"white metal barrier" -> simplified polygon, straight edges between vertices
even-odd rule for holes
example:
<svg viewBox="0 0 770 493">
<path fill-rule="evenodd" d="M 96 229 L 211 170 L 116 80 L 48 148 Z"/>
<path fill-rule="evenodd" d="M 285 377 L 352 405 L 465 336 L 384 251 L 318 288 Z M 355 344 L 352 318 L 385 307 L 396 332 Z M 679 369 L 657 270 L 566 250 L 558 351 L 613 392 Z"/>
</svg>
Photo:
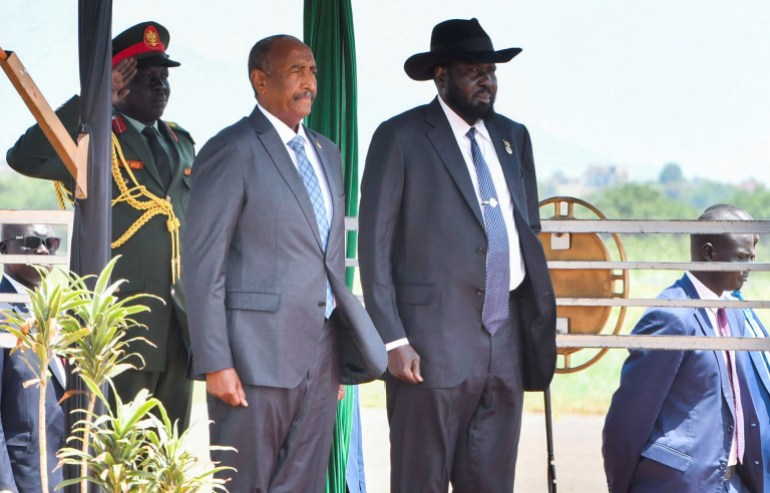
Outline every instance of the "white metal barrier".
<svg viewBox="0 0 770 493">
<path fill-rule="evenodd" d="M 694 221 L 672 220 L 593 220 L 572 219 L 568 220 L 542 220 L 542 232 L 564 235 L 575 233 L 620 234 L 668 234 L 687 235 L 701 233 L 770 233 L 770 221 Z M 709 338 L 693 336 L 607 335 L 595 335 L 559 333 L 557 337 L 557 348 L 616 348 L 684 350 L 735 350 L 770 351 L 770 338 Z M 745 270 L 757 272 L 770 272 L 770 262 L 733 263 L 720 262 L 624 261 L 577 261 L 548 261 L 549 269 L 608 269 L 623 270 L 726 271 Z M 770 300 L 661 300 L 642 298 L 556 298 L 557 306 L 658 307 L 693 307 L 770 308 Z M 358 231 L 358 219 L 348 217 L 345 224 L 348 231 Z M 358 267 L 357 259 L 346 259 L 346 267 Z"/>
</svg>

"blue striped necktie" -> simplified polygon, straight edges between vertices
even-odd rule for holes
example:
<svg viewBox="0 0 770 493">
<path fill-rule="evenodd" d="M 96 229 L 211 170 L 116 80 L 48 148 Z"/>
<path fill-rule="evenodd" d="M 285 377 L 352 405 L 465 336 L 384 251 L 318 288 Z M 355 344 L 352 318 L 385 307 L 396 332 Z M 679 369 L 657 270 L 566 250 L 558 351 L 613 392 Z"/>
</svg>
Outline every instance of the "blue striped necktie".
<svg viewBox="0 0 770 493">
<path fill-rule="evenodd" d="M 301 136 L 297 134 L 288 144 L 296 155 L 299 173 L 307 190 L 314 211 L 319 232 L 321 238 L 324 254 L 326 251 L 330 230 L 330 223 L 327 216 L 323 195 L 320 186 L 318 178 L 309 160 L 305 151 L 305 139 Z M 334 308 L 334 299 L 331 287 L 327 277 L 326 286 L 326 295 L 325 316 L 329 318 Z"/>
<path fill-rule="evenodd" d="M 478 179 L 487 239 L 486 276 L 484 301 L 482 311 L 482 323 L 488 332 L 493 335 L 509 321 L 510 273 L 509 242 L 507 231 L 500 206 L 490 172 L 475 138 L 476 128 L 472 127 L 466 134 L 470 140 L 472 156 Z"/>
</svg>

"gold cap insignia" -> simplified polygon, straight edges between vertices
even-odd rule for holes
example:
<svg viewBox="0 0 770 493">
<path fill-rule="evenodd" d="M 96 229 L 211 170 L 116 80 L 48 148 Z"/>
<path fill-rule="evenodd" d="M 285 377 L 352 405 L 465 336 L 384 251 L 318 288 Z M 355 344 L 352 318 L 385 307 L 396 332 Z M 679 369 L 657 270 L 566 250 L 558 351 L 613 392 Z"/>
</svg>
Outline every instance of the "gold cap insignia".
<svg viewBox="0 0 770 493">
<path fill-rule="evenodd" d="M 144 41 L 145 45 L 152 49 L 156 49 L 160 44 L 160 38 L 159 34 L 157 30 L 154 26 L 150 25 L 145 29 L 144 36 Z"/>
</svg>

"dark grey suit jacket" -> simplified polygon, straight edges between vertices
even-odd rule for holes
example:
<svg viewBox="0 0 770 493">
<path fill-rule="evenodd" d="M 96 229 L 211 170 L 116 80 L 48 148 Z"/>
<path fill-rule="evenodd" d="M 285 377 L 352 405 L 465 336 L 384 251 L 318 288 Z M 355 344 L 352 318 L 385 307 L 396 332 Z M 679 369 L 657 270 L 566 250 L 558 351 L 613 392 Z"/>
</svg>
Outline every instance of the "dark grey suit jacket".
<svg viewBox="0 0 770 493">
<path fill-rule="evenodd" d="M 486 272 L 486 239 L 483 218 L 464 159 L 439 102 L 435 100 L 430 104 L 412 109 L 381 124 L 374 135 L 367 156 L 363 179 L 360 211 L 359 260 L 366 307 L 385 343 L 406 337 L 421 357 L 423 385 L 433 387 L 453 387 L 465 379 L 474 357 L 474 350 L 480 325 Z M 521 349 L 525 390 L 542 390 L 548 386 L 555 368 L 555 300 L 543 250 L 536 234 L 540 227 L 536 179 L 530 140 L 525 127 L 502 116 L 494 115 L 485 120 L 503 169 L 514 205 L 514 216 L 527 273 L 525 281 L 518 291 L 512 313 L 519 316 L 522 327 Z"/>
<path fill-rule="evenodd" d="M 324 304 L 327 275 L 336 298 L 335 320 L 340 331 L 343 384 L 359 383 L 379 377 L 385 370 L 387 357 L 382 342 L 365 310 L 344 284 L 344 194 L 339 151 L 329 139 L 308 130 L 324 168 L 332 197 L 334 211 L 326 256 L 323 251 L 313 208 L 302 180 L 277 132 L 256 107 L 252 114 L 220 132 L 202 148 L 196 160 L 183 247 L 183 264 L 195 376 L 233 367 L 244 384 L 288 388 L 296 387 L 312 365 L 324 322 Z"/>
</svg>

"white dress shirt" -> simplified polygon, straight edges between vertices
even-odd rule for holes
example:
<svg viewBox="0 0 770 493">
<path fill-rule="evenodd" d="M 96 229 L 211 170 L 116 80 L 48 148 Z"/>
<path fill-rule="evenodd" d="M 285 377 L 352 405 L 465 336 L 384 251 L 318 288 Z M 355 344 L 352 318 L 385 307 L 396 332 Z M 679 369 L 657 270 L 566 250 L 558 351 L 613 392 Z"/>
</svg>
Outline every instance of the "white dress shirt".
<svg viewBox="0 0 770 493">
<path fill-rule="evenodd" d="M 509 242 L 510 280 L 510 291 L 515 290 L 523 281 L 525 274 L 524 260 L 521 253 L 518 234 L 514 221 L 513 201 L 499 159 L 488 131 L 482 119 L 478 120 L 473 126 L 476 130 L 476 140 L 489 170 L 496 192 L 498 202 L 506 228 Z M 480 210 L 483 208 L 477 174 L 471 151 L 471 143 L 467 133 L 472 127 L 456 113 L 439 97 L 439 102 L 448 120 L 454 136 L 461 151 L 478 201 Z"/>
<path fill-rule="evenodd" d="M 510 291 L 514 290 L 522 283 L 526 272 L 514 218 L 513 203 L 500 161 L 488 131 L 482 119 L 478 120 L 473 126 L 476 130 L 476 140 L 490 173 L 507 232 L 509 247 L 510 275 Z M 483 207 L 476 169 L 471 152 L 471 143 L 467 133 L 472 127 L 455 112 L 439 97 L 439 102 L 447 118 L 456 141 L 463 156 L 469 176 L 481 211 Z M 386 344 L 386 350 L 391 350 L 409 343 L 407 338 L 402 338 Z"/>
</svg>

